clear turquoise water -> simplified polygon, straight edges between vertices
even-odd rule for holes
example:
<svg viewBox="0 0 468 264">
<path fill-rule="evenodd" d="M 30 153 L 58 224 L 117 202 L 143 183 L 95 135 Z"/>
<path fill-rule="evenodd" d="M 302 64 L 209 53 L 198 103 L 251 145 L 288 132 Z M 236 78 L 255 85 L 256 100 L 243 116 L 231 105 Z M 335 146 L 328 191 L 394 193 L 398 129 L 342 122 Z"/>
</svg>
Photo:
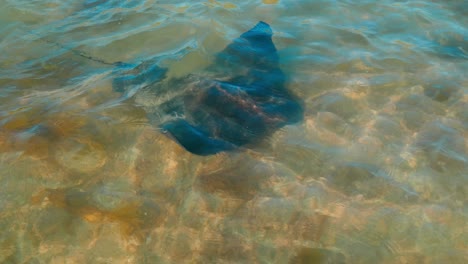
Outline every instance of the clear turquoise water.
<svg viewBox="0 0 468 264">
<path fill-rule="evenodd" d="M 286 1 L 124 1 L 48 1 L 0 0 L 0 227 L 0 262 L 7 263 L 468 263 L 467 206 L 468 166 L 468 74 L 468 4 L 464 1 Z M 289 76 L 288 87 L 304 100 L 306 112 L 304 122 L 284 128 L 251 150 L 205 157 L 192 156 L 151 126 L 138 101 L 112 91 L 111 82 L 115 75 L 115 67 L 95 61 L 138 63 L 159 57 L 169 69 L 169 77 L 183 76 L 208 66 L 217 52 L 261 19 L 272 26 L 282 68 Z M 172 95 L 169 90 L 161 94 L 161 103 Z"/>
</svg>

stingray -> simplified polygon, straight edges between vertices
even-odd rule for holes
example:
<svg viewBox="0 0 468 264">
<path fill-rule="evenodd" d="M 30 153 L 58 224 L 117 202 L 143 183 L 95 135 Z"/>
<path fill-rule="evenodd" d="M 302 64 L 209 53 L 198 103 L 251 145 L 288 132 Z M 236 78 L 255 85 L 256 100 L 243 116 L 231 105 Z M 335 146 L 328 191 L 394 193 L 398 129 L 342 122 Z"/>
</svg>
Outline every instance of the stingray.
<svg viewBox="0 0 468 264">
<path fill-rule="evenodd" d="M 285 126 L 303 120 L 303 107 L 299 99 L 286 88 L 286 76 L 279 66 L 279 57 L 272 39 L 273 31 L 267 23 L 261 21 L 235 39 L 223 50 L 216 54 L 212 64 L 199 73 L 195 73 L 179 78 L 166 78 L 167 69 L 150 62 L 128 70 L 123 74 L 113 80 L 113 87 L 115 91 L 128 94 L 135 87 L 139 87 L 131 95 L 137 104 L 144 108 L 151 123 L 188 151 L 197 155 L 210 155 L 225 151 L 231 151 L 244 147 L 249 147 L 270 136 L 276 131 Z"/>
</svg>

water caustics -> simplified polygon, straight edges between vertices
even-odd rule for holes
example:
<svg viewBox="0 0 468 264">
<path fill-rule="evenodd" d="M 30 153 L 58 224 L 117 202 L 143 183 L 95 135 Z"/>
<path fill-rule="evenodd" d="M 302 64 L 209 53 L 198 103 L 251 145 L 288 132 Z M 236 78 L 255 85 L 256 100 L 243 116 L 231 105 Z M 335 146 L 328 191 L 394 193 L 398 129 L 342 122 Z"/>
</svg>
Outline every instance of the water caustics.
<svg viewBox="0 0 468 264">
<path fill-rule="evenodd" d="M 56 1 L 0 0 L 0 200 L 0 263 L 468 263 L 466 238 L 468 178 L 468 54 L 466 4 L 461 1 L 366 1 L 282 0 L 278 1 L 180 0 L 116 0 Z"/>
</svg>

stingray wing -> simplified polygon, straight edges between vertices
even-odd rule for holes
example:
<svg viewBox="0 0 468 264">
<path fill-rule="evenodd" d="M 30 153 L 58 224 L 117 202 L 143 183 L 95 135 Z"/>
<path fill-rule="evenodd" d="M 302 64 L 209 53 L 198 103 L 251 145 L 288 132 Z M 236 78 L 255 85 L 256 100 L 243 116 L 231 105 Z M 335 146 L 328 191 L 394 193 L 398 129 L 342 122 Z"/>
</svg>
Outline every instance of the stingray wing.
<svg viewBox="0 0 468 264">
<path fill-rule="evenodd" d="M 256 89 L 251 89 L 251 93 L 259 93 L 265 95 L 272 93 L 280 93 L 286 91 L 284 87 L 286 77 L 279 67 L 279 57 L 275 46 L 272 40 L 273 33 L 271 27 L 266 23 L 261 21 L 254 27 L 237 38 L 222 51 L 217 54 L 215 64 L 211 68 L 219 69 L 232 78 L 229 80 L 232 84 Z"/>
<path fill-rule="evenodd" d="M 155 64 L 150 64 L 145 62 L 127 71 L 125 74 L 114 79 L 112 84 L 114 91 L 123 93 L 130 89 L 133 86 L 145 86 L 150 85 L 156 82 L 160 81 L 166 77 L 167 68 L 162 68 Z"/>
</svg>

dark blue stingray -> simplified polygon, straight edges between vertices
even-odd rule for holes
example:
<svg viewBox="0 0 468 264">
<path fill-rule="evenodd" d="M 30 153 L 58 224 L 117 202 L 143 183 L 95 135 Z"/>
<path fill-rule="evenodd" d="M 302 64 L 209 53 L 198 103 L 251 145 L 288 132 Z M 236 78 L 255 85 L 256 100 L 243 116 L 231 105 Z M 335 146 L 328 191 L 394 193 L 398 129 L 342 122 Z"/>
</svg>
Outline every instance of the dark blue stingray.
<svg viewBox="0 0 468 264">
<path fill-rule="evenodd" d="M 286 77 L 279 67 L 279 59 L 276 48 L 272 41 L 272 30 L 266 22 L 259 22 L 256 26 L 241 35 L 216 56 L 215 62 L 204 71 L 210 77 L 193 75 L 173 82 L 169 81 L 164 85 L 154 84 L 165 76 L 166 70 L 154 65 L 147 67 L 136 68 L 128 74 L 115 79 L 113 84 L 116 91 L 124 92 L 127 86 L 147 84 L 146 93 L 142 92 L 142 104 L 150 116 L 164 108 L 163 113 L 172 114 L 176 112 L 175 118 L 158 124 L 162 130 L 191 153 L 199 155 L 209 155 L 231 150 L 255 143 L 267 137 L 283 126 L 301 121 L 303 117 L 303 109 L 298 99 L 287 90 L 285 86 Z M 183 87 L 184 95 L 174 98 L 174 102 L 161 104 L 150 107 L 152 101 L 145 99 L 153 97 L 155 102 L 162 92 L 164 86 L 174 90 Z"/>
</svg>

